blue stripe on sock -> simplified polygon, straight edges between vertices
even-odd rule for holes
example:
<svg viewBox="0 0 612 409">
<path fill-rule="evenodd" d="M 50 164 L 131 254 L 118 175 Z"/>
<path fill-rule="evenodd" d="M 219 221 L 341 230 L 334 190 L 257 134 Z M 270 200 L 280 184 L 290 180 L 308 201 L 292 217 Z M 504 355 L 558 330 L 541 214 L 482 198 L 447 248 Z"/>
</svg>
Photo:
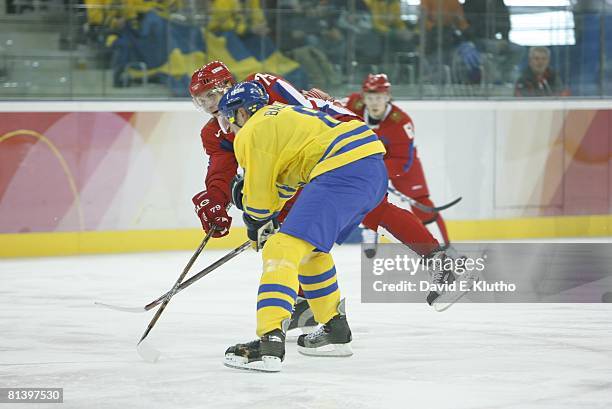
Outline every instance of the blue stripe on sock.
<svg viewBox="0 0 612 409">
<path fill-rule="evenodd" d="M 312 276 L 308 276 L 300 275 L 298 276 L 299 280 L 302 284 L 315 284 L 323 282 L 335 276 L 336 273 L 335 266 L 329 270 L 325 272 L 318 275 Z"/>
<path fill-rule="evenodd" d="M 259 294 L 267 292 L 277 292 L 285 294 L 291 297 L 295 300 L 297 296 L 297 294 L 294 290 L 289 287 L 283 285 L 277 284 L 261 284 L 258 292 Z"/>
<path fill-rule="evenodd" d="M 328 295 L 332 293 L 338 289 L 338 285 L 336 281 L 330 285 L 324 288 L 318 290 L 310 291 L 303 290 L 303 291 L 305 298 L 310 299 L 314 299 L 323 297 Z"/>
<path fill-rule="evenodd" d="M 275 298 L 267 298 L 269 299 L 264 299 L 257 302 L 257 310 L 267 307 L 273 307 L 271 306 L 280 307 L 292 313 L 293 311 L 293 305 L 290 303 L 284 300 Z"/>
</svg>

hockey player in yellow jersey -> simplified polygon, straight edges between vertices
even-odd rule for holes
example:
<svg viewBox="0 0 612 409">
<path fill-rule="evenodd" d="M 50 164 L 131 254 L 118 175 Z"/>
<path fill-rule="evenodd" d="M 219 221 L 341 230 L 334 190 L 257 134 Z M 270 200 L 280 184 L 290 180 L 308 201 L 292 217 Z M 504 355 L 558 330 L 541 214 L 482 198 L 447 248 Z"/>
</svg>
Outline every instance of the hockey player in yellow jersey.
<svg viewBox="0 0 612 409">
<path fill-rule="evenodd" d="M 361 121 L 342 122 L 315 110 L 282 104 L 266 105 L 268 97 L 258 83 L 246 82 L 234 85 L 220 100 L 219 109 L 236 135 L 234 149 L 238 163 L 244 170 L 244 178 L 235 182 L 232 191 L 233 203 L 241 209 L 249 237 L 257 249 L 262 249 L 263 267 L 257 302 L 257 340 L 227 348 L 224 364 L 228 367 L 266 371 L 279 371 L 285 354 L 285 333 L 300 283 L 317 322 L 324 324 L 312 334 L 299 336 L 298 351 L 306 355 L 348 356 L 352 354 L 350 343 L 352 338 L 337 282 L 333 258 L 329 253 L 334 243 L 342 243 L 368 212 L 380 203 L 387 191 L 387 173 L 382 159 L 385 149 L 374 133 Z M 300 187 L 301 192 L 279 230 L 276 215 Z"/>
</svg>

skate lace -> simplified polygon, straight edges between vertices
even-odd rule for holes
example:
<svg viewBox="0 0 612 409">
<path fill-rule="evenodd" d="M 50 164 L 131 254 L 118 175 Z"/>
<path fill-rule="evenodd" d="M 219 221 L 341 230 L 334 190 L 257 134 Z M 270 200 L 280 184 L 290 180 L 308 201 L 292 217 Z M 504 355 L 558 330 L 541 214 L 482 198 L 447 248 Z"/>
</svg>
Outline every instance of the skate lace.
<svg viewBox="0 0 612 409">
<path fill-rule="evenodd" d="M 445 272 L 443 271 L 434 270 L 432 273 L 432 283 L 436 284 L 440 284 L 444 282 L 444 280 Z"/>
<path fill-rule="evenodd" d="M 313 332 L 307 335 L 306 334 L 306 339 L 311 340 L 315 339 L 320 336 L 326 333 L 325 326 L 326 325 L 323 325 Z"/>
</svg>

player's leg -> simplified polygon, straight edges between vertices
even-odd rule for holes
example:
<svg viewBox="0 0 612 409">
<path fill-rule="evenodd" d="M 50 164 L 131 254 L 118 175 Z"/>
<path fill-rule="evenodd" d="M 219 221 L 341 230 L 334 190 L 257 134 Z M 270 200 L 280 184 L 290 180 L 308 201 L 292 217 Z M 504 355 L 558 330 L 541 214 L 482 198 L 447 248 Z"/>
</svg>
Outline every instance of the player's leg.
<svg viewBox="0 0 612 409">
<path fill-rule="evenodd" d="M 375 231 L 381 228 L 389 232 L 395 239 L 408 246 L 420 256 L 430 258 L 444 258 L 448 256 L 440 247 L 438 242 L 420 220 L 413 214 L 409 211 L 390 204 L 386 199 L 364 218 L 363 225 L 370 229 Z M 436 285 L 445 283 L 450 284 L 454 279 L 452 272 L 447 270 L 437 270 L 431 272 L 431 282 Z M 431 306 L 444 293 L 440 291 L 430 291 L 425 299 Z"/>
<path fill-rule="evenodd" d="M 287 341 L 291 340 L 295 341 L 299 335 L 311 333 L 316 329 L 318 324 L 314 319 L 313 314 L 309 307 L 308 303 L 304 296 L 302 288 L 300 287 L 297 294 L 293 312 L 287 332 Z M 298 191 L 290 200 L 286 202 L 283 208 L 278 215 L 278 221 L 282 224 L 299 196 L 301 191 Z"/>
<path fill-rule="evenodd" d="M 264 270 L 260 280 L 257 304 L 257 334 L 260 338 L 249 343 L 232 346 L 226 352 L 224 362 L 226 366 L 242 369 L 246 369 L 275 372 L 280 370 L 285 353 L 285 335 L 293 309 L 298 289 L 298 269 L 303 258 L 313 250 L 314 246 L 304 240 L 282 233 L 278 233 L 271 236 L 266 243 L 262 253 Z"/>
<path fill-rule="evenodd" d="M 406 196 L 427 206 L 434 207 L 434 203 L 430 200 L 428 187 L 420 160 L 416 154 L 409 171 L 397 177 L 392 178 L 391 182 L 395 188 Z M 446 227 L 444 221 L 438 212 L 426 212 L 414 206 L 410 207 L 415 216 L 425 225 L 436 222 L 438 228 L 441 236 L 444 242 L 446 248 L 450 243 Z"/>
<path fill-rule="evenodd" d="M 426 212 L 414 206 L 410 206 L 413 212 L 422 222 L 426 226 L 430 224 L 435 222 L 437 226 L 441 236 L 444 242 L 444 247 L 448 247 L 450 244 L 450 242 L 446 226 L 444 220 L 442 216 L 439 212 Z M 426 206 L 432 207 L 436 206 L 434 204 L 428 196 L 418 197 L 411 198 L 414 200 Z"/>
<path fill-rule="evenodd" d="M 298 339 L 299 352 L 309 355 L 325 355 L 346 356 L 351 354 L 350 348 L 351 334 L 346 318 L 344 303 L 340 301 L 340 295 L 337 289 L 336 274 L 333 259 L 328 253 L 335 242 L 341 244 L 358 225 L 365 215 L 381 201 L 387 189 L 387 176 L 381 154 L 373 157 L 368 157 L 320 175 L 304 188 L 296 206 L 288 216 L 280 230 L 295 235 L 302 234 L 304 239 L 315 245 L 320 252 L 309 255 L 300 267 L 300 282 L 317 321 L 323 324 L 321 328 L 313 334 L 302 336 Z M 304 201 L 304 205 L 299 207 L 300 201 Z"/>
<path fill-rule="evenodd" d="M 409 211 L 396 206 L 392 204 L 385 198 L 376 208 L 366 215 L 362 223 L 367 228 L 373 231 L 378 231 L 379 228 L 383 228 L 392 235 L 395 239 L 409 247 L 419 255 L 425 256 L 440 248 L 439 243 L 415 215 Z"/>
<path fill-rule="evenodd" d="M 337 281 L 335 264 L 332 257 L 329 253 L 313 252 L 304 258 L 299 270 L 299 279 L 305 296 L 317 321 L 325 324 L 317 331 L 311 334 L 300 336 L 298 340 L 298 351 L 306 355 L 329 356 L 349 356 L 353 354 L 350 345 L 352 337 L 345 313 L 344 300 L 340 300 Z"/>
</svg>

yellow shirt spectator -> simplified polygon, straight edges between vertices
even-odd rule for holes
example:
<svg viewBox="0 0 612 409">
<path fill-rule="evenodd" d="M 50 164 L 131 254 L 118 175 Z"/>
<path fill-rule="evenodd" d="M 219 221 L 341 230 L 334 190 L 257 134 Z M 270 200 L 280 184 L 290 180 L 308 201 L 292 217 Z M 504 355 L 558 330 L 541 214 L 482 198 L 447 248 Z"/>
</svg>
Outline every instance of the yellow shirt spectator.
<svg viewBox="0 0 612 409">
<path fill-rule="evenodd" d="M 394 0 L 390 1 L 386 0 L 365 0 L 365 3 L 369 9 L 372 16 L 372 20 L 374 29 L 382 33 L 386 33 L 393 29 L 398 30 L 402 30 L 406 28 L 405 24 L 401 18 L 401 9 L 399 0 Z"/>
<path fill-rule="evenodd" d="M 245 34 L 248 29 L 259 26 L 265 25 L 265 17 L 259 0 L 246 0 L 243 2 L 239 0 L 213 0 L 209 10 L 211 17 L 208 25 L 208 29 L 213 32 L 232 31 L 240 35 Z"/>
</svg>

